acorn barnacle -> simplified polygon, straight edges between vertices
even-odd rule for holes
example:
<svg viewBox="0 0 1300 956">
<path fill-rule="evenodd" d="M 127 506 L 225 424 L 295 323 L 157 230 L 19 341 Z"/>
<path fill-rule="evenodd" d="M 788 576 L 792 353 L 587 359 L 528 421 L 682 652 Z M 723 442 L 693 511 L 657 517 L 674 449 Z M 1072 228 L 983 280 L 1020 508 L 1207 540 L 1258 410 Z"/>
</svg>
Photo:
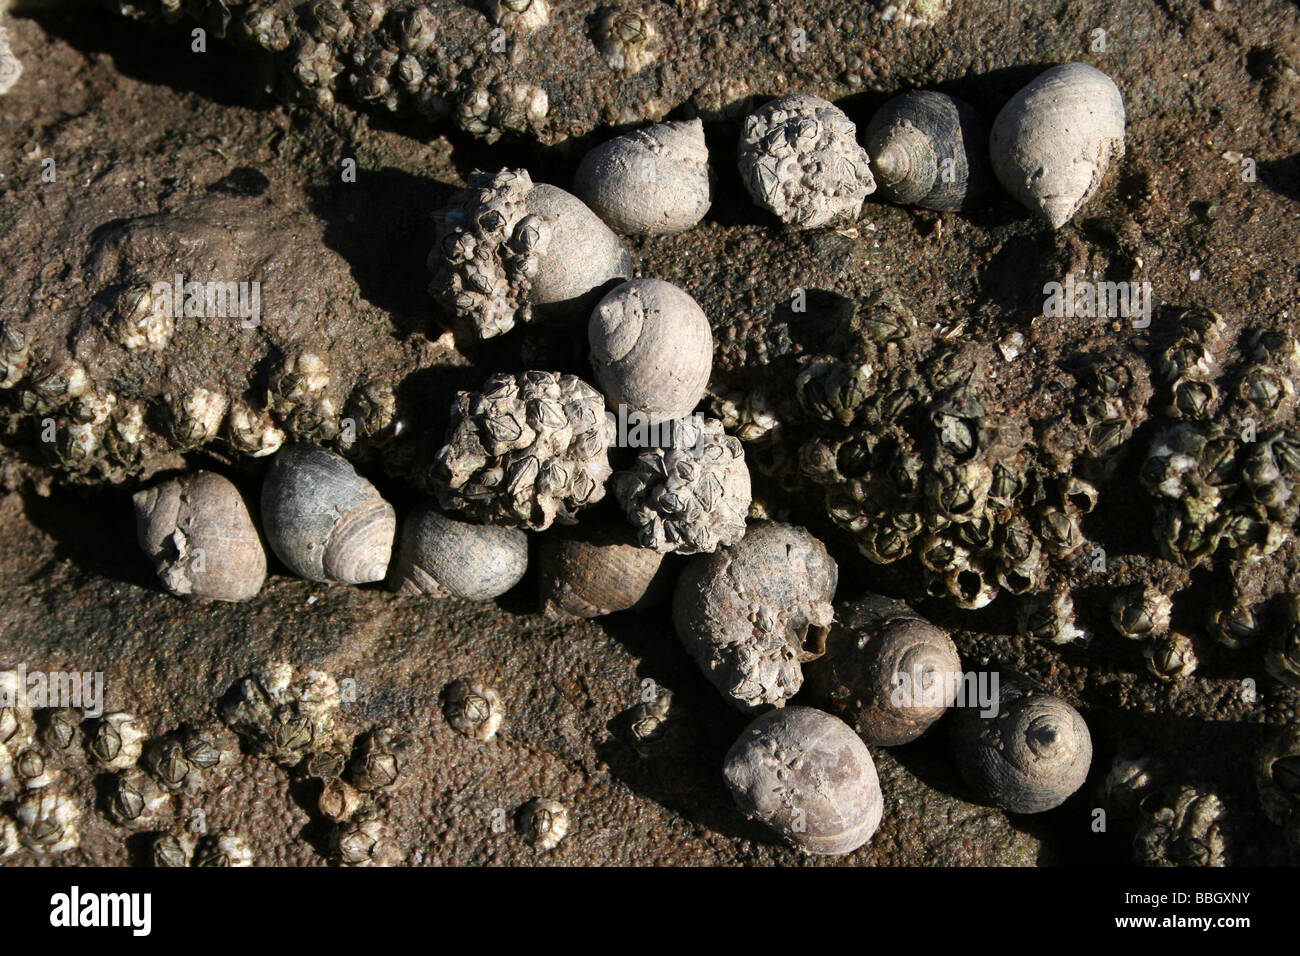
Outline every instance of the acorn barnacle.
<svg viewBox="0 0 1300 956">
<path fill-rule="evenodd" d="M 190 867 L 196 841 L 185 831 L 158 833 L 149 846 L 149 860 L 155 868 Z"/>
<path fill-rule="evenodd" d="M 394 841 L 390 826 L 373 811 L 367 811 L 355 815 L 337 828 L 332 841 L 333 855 L 342 866 L 372 867 L 388 867 L 398 865 L 402 860 L 402 853 Z"/>
<path fill-rule="evenodd" d="M 1288 593 L 1282 600 L 1283 619 L 1271 634 L 1264 656 L 1265 667 L 1273 678 L 1290 687 L 1300 688 L 1300 597 Z"/>
<path fill-rule="evenodd" d="M 972 106 L 954 97 L 930 91 L 915 91 L 888 101 L 873 117 L 863 135 L 880 195 L 891 202 L 941 211 L 971 208 L 986 196 L 993 182 L 988 160 L 988 125 Z"/>
<path fill-rule="evenodd" d="M 822 543 L 802 528 L 773 522 L 757 522 L 737 544 L 691 559 L 678 578 L 673 601 L 673 620 L 679 637 L 708 677 L 729 702 L 745 712 L 784 704 L 803 684 L 801 663 L 820 657 L 833 615 L 832 601 L 838 579 L 838 568 Z"/>
<path fill-rule="evenodd" d="M 80 842 L 79 830 L 80 810 L 73 798 L 49 788 L 32 791 L 17 803 L 14 813 L 19 841 L 25 846 L 38 853 L 45 854 L 63 853 L 76 848 Z"/>
<path fill-rule="evenodd" d="M 145 349 L 160 351 L 167 347 L 175 331 L 175 323 L 171 309 L 155 305 L 151 286 L 144 284 L 130 285 L 118 294 L 117 300 L 109 321 L 109 332 L 120 345 L 130 351 Z"/>
<path fill-rule="evenodd" d="M 957 763 L 964 779 L 979 797 L 1014 813 L 1037 813 L 1057 807 L 1082 786 L 1090 766 L 1092 754 L 1091 736 L 1081 715 L 1073 707 L 1023 678 L 1002 675 L 998 685 L 997 715 L 991 718 L 972 708 L 958 710 L 951 730 Z"/>
<path fill-rule="evenodd" d="M 164 397 L 168 404 L 170 430 L 173 440 L 180 446 L 201 446 L 216 437 L 229 407 L 229 400 L 226 395 L 218 391 L 197 386 L 186 393 L 170 393 Z"/>
<path fill-rule="evenodd" d="M 19 383 L 26 374 L 30 357 L 30 352 L 26 337 L 22 332 L 8 325 L 0 324 L 0 389 L 10 389 Z"/>
<path fill-rule="evenodd" d="M 443 714 L 449 725 L 458 732 L 468 737 L 482 741 L 490 740 L 497 732 L 504 717 L 504 704 L 495 689 L 479 680 L 459 678 L 450 683 L 443 693 Z"/>
<path fill-rule="evenodd" d="M 271 377 L 267 394 L 269 410 L 276 415 L 289 434 L 302 441 L 329 441 L 338 435 L 340 424 L 337 410 L 329 392 L 331 377 L 328 356 L 311 351 L 291 352 L 285 355 Z"/>
<path fill-rule="evenodd" d="M 146 734 L 139 721 L 134 715 L 124 712 L 115 712 L 106 715 L 97 723 L 90 735 L 87 746 L 90 756 L 105 770 L 125 770 L 136 764 L 141 755 Z"/>
<path fill-rule="evenodd" d="M 601 500 L 611 471 L 607 456 L 611 429 L 601 394 L 575 376 L 532 370 L 518 375 L 500 374 L 490 377 L 480 392 L 461 392 L 453 405 L 446 443 L 436 455 L 432 480 L 443 508 L 462 510 L 483 523 L 543 530 L 557 520 L 572 524 L 578 511 Z"/>
<path fill-rule="evenodd" d="M 1169 867 L 1180 866 L 1218 867 L 1226 864 L 1226 844 L 1219 822 L 1223 814 L 1223 804 L 1216 794 L 1181 785 L 1176 792 L 1150 794 L 1141 801 L 1142 820 L 1134 837 L 1135 861 L 1143 865 Z"/>
<path fill-rule="evenodd" d="M 712 178 L 701 119 L 688 121 L 659 124 L 612 139 L 589 152 L 575 173 L 574 190 L 604 221 L 618 232 L 631 235 L 674 235 L 698 224 L 711 204 Z"/>
<path fill-rule="evenodd" d="M 221 703 L 221 715 L 226 724 L 248 740 L 254 753 L 267 757 L 285 766 L 297 765 L 309 751 L 327 749 L 333 739 L 336 719 L 341 703 L 337 682 L 325 672 L 310 670 L 296 676 L 293 666 L 283 662 L 270 662 L 259 665 L 251 675 L 239 681 Z"/>
<path fill-rule="evenodd" d="M 259 592 L 266 575 L 266 559 L 261 540 L 241 493 L 229 480 L 212 472 L 197 471 L 149 488 L 133 496 L 139 544 L 153 562 L 162 585 L 175 596 L 236 602 L 249 600 Z"/>
<path fill-rule="evenodd" d="M 724 433 L 720 422 L 714 420 L 684 419 L 671 423 L 672 440 L 666 447 L 650 449 L 640 454 L 633 469 L 614 476 L 614 492 L 637 532 L 640 545 L 662 553 L 675 552 L 683 554 L 709 553 L 742 540 L 752 496 L 750 478 L 741 441 Z"/>
<path fill-rule="evenodd" d="M 502 595 L 517 584 L 528 568 L 528 541 L 524 532 L 513 528 L 477 524 L 445 515 L 430 501 L 416 507 L 403 523 L 399 548 L 389 570 L 388 585 L 399 593 L 457 597 L 464 600 L 485 601 Z"/>
<path fill-rule="evenodd" d="M 745 119 L 738 155 L 740 175 L 753 200 L 795 229 L 848 226 L 859 218 L 865 198 L 876 189 L 867 153 L 856 141 L 856 127 L 837 106 L 816 96 L 793 94 L 771 101 Z"/>
<path fill-rule="evenodd" d="M 549 615 L 595 618 L 627 610 L 638 610 L 653 606 L 669 597 L 676 565 L 657 550 L 639 545 L 636 531 L 621 521 L 585 520 L 574 528 L 554 528 L 541 538 L 537 569 L 542 610 Z"/>
<path fill-rule="evenodd" d="M 237 868 L 252 867 L 254 859 L 254 851 L 245 838 L 234 834 L 223 834 L 203 839 L 194 857 L 194 865 L 200 867 L 228 867 Z"/>
<path fill-rule="evenodd" d="M 273 551 L 289 569 L 300 576 L 318 582 L 356 584 L 383 580 L 386 575 L 396 530 L 396 513 L 369 481 L 360 476 L 346 459 L 325 449 L 308 445 L 288 445 L 277 454 L 261 486 L 261 513 L 267 540 Z"/>
<path fill-rule="evenodd" d="M 547 851 L 555 848 L 567 834 L 570 828 L 569 810 L 561 803 L 552 799 L 536 798 L 521 807 L 518 817 L 518 827 L 527 842 L 538 850 Z"/>
<path fill-rule="evenodd" d="M 651 18 L 641 10 L 621 9 L 603 7 L 596 14 L 594 38 L 596 47 L 611 68 L 630 75 L 639 72 L 657 61 L 662 51 L 659 29 Z"/>
<path fill-rule="evenodd" d="M 119 824 L 134 830 L 152 830 L 170 808 L 170 794 L 159 786 L 149 775 L 138 769 L 133 769 L 116 775 L 112 782 L 107 800 L 108 814 Z"/>
<path fill-rule="evenodd" d="M 412 743 L 408 736 L 390 727 L 384 727 L 366 734 L 349 769 L 349 780 L 359 791 L 370 792 L 392 789 L 399 782 L 406 754 Z"/>
<path fill-rule="evenodd" d="M 1172 602 L 1168 596 L 1153 587 L 1139 585 L 1121 592 L 1111 604 L 1111 621 L 1116 631 L 1125 637 L 1133 639 L 1144 639 L 1162 635 L 1168 630 L 1172 612 Z"/>
<path fill-rule="evenodd" d="M 760 716 L 747 726 L 725 757 L 723 775 L 741 813 L 764 824 L 797 849 L 815 855 L 847 854 L 865 844 L 876 831 L 883 813 L 883 797 L 872 757 L 864 741 L 839 719 L 809 707 L 786 707 Z"/>
<path fill-rule="evenodd" d="M 1146 643 L 1143 649 L 1149 672 L 1154 676 L 1163 680 L 1176 680 L 1188 677 L 1195 672 L 1198 662 L 1193 643 L 1190 637 L 1178 632 L 1170 632 L 1154 638 Z"/>
<path fill-rule="evenodd" d="M 452 318 L 468 326 L 478 338 L 486 339 L 510 331 L 517 322 L 534 322 L 534 308 L 565 316 L 589 304 L 609 281 L 632 276 L 633 260 L 616 235 L 580 199 L 550 184 L 534 184 L 526 170 L 502 170 L 494 174 L 476 173 L 469 177 L 468 188 L 453 195 L 449 205 L 435 213 L 436 239 L 427 261 L 433 277 L 429 290 Z"/>
<path fill-rule="evenodd" d="M 811 699 L 846 721 L 870 745 L 897 746 L 920 737 L 953 703 L 961 689 L 962 671 L 956 647 L 947 633 L 919 616 L 902 602 L 870 593 L 841 609 L 826 641 L 826 654 L 805 667 Z"/>
<path fill-rule="evenodd" d="M 1099 70 L 1081 63 L 1066 63 L 1048 69 L 1013 96 L 996 117 L 990 132 L 990 151 L 994 173 L 1007 191 L 1017 200 L 1044 219 L 1055 230 L 1066 224 L 1099 188 L 1110 165 L 1124 153 L 1125 110 L 1122 97 L 1115 83 Z"/>
<path fill-rule="evenodd" d="M 486 10 L 495 23 L 510 30 L 522 33 L 534 32 L 550 23 L 550 10 L 547 0 L 486 0 Z"/>
<path fill-rule="evenodd" d="M 225 437 L 233 449 L 243 454 L 256 458 L 271 455 L 278 451 L 285 442 L 285 432 L 276 425 L 268 409 L 259 408 L 242 398 L 236 398 L 231 404 L 225 423 Z"/>
</svg>

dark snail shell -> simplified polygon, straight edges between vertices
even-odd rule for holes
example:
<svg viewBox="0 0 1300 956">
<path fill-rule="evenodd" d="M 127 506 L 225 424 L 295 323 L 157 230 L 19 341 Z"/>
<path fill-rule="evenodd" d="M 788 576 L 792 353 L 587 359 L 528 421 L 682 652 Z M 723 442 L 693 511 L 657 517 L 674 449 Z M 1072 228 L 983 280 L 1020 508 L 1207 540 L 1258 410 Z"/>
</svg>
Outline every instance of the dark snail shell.
<svg viewBox="0 0 1300 956">
<path fill-rule="evenodd" d="M 971 105 L 948 95 L 930 91 L 913 91 L 889 101 L 874 115 L 865 132 L 865 143 L 876 179 L 879 194 L 891 202 L 941 211 L 968 209 L 988 193 L 994 180 L 988 158 L 989 126 Z"/>
<path fill-rule="evenodd" d="M 804 666 L 810 700 L 847 721 L 869 745 L 899 746 L 919 737 L 946 712 L 960 689 L 961 664 L 955 645 L 947 633 L 920 617 L 902 602 L 871 593 L 840 610 L 827 640 L 825 656 Z"/>
<path fill-rule="evenodd" d="M 457 597 L 466 600 L 485 601 L 502 595 L 520 581 L 527 569 L 528 545 L 526 533 L 518 529 L 472 523 L 445 515 L 431 502 L 423 502 L 403 522 L 400 544 L 388 575 L 389 588 L 402 593 Z"/>
<path fill-rule="evenodd" d="M 212 472 L 197 471 L 141 491 L 133 497 L 139 544 L 154 564 L 160 580 L 169 592 L 178 596 L 236 602 L 246 601 L 257 595 L 267 574 L 266 556 L 256 528 L 241 494 L 231 481 Z"/>
<path fill-rule="evenodd" d="M 676 563 L 659 552 L 637 545 L 635 532 L 623 522 L 598 520 L 584 523 L 574 528 L 554 528 L 542 537 L 539 554 L 539 592 L 544 611 L 550 615 L 594 618 L 626 610 L 640 610 L 662 602 L 670 593 Z"/>
<path fill-rule="evenodd" d="M 265 533 L 272 550 L 291 571 L 309 580 L 353 584 L 381 581 L 386 575 L 396 529 L 396 513 L 369 481 L 359 476 L 346 458 L 312 445 L 289 445 L 277 454 L 262 487 L 261 509 Z"/>
<path fill-rule="evenodd" d="M 1022 677 L 1003 676 L 1000 681 L 997 716 L 981 716 L 981 709 L 972 707 L 957 711 L 952 730 L 956 760 L 963 777 L 980 798 L 1015 813 L 1037 813 L 1057 807 L 1083 785 L 1091 763 L 1092 747 L 1088 727 L 1076 709 Z"/>
</svg>

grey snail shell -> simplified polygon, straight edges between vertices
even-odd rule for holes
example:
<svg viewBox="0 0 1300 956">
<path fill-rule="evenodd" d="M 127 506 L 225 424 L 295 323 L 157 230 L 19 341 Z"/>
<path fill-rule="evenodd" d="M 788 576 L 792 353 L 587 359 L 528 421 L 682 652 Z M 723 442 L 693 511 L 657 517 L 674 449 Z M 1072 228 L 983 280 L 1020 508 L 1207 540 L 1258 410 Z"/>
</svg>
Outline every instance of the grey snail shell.
<svg viewBox="0 0 1300 956">
<path fill-rule="evenodd" d="M 161 583 L 170 593 L 182 597 L 238 602 L 250 600 L 258 593 L 266 577 L 267 566 L 264 548 L 241 493 L 228 479 L 208 471 L 194 471 L 137 493 L 133 498 L 139 544 L 153 562 Z"/>
<path fill-rule="evenodd" d="M 360 476 L 345 458 L 317 446 L 296 444 L 284 447 L 276 456 L 264 480 L 261 498 L 261 513 L 268 542 L 279 559 L 294 573 L 309 580 L 330 583 L 361 584 L 385 579 L 396 530 L 396 513 L 369 481 Z"/>
<path fill-rule="evenodd" d="M 640 610 L 661 602 L 669 596 L 676 564 L 655 550 L 638 546 L 634 530 L 619 520 L 582 522 L 575 528 L 554 528 L 541 538 L 538 565 L 539 589 L 543 610 L 549 615 L 594 618 L 626 610 Z"/>
<path fill-rule="evenodd" d="M 864 139 L 880 195 L 891 202 L 941 211 L 950 211 L 968 208 L 990 191 L 993 179 L 988 157 L 989 126 L 973 107 L 957 98 L 931 91 L 914 91 L 888 101 L 875 115 L 866 128 Z"/>
<path fill-rule="evenodd" d="M 964 778 L 979 797 L 1014 813 L 1036 813 L 1058 807 L 1084 784 L 1092 758 L 1091 738 L 1086 723 L 1076 709 L 1022 677 L 1003 676 L 1000 681 L 997 716 L 983 717 L 980 710 L 971 707 L 958 711 L 951 731 L 957 764 Z"/>
<path fill-rule="evenodd" d="M 725 757 L 724 778 L 739 808 L 747 816 L 761 821 L 795 847 L 812 855 L 835 855 L 849 853 L 866 843 L 876 831 L 883 813 L 883 797 L 874 763 L 866 744 L 840 719 L 809 707 L 791 706 L 764 714 L 748 725 Z"/>
<path fill-rule="evenodd" d="M 869 745 L 896 746 L 915 740 L 946 712 L 959 692 L 962 670 L 956 647 L 947 633 L 919 616 L 904 603 L 876 594 L 869 594 L 837 612 L 837 621 L 827 638 L 825 656 L 805 666 L 809 699 L 848 722 Z"/>
<path fill-rule="evenodd" d="M 1012 196 L 1057 229 L 1069 221 L 1098 189 L 1111 163 L 1124 155 L 1125 109 L 1118 86 L 1104 73 L 1083 63 L 1065 63 L 1047 70 L 1013 96 L 996 117 L 990 133 L 990 155 L 995 176 Z"/>
<path fill-rule="evenodd" d="M 392 590 L 407 594 L 422 594 L 476 601 L 486 601 L 506 593 L 525 575 L 528 562 L 528 543 L 526 534 L 518 529 L 472 523 L 445 515 L 431 502 L 426 501 L 415 508 L 403 523 L 399 546 L 389 571 L 388 584 Z"/>
</svg>

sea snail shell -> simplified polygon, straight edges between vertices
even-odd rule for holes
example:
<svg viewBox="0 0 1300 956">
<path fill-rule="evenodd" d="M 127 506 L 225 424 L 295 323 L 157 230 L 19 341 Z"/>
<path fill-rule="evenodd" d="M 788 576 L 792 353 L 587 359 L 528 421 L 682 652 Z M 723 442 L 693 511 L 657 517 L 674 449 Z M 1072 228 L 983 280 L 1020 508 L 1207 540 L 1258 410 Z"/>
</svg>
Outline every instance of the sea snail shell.
<svg viewBox="0 0 1300 956">
<path fill-rule="evenodd" d="M 692 297 L 674 285 L 659 279 L 636 279 L 618 286 L 602 299 L 591 314 L 588 331 L 592 363 L 598 383 L 611 408 L 644 414 L 653 424 L 688 416 L 704 396 L 712 370 L 713 340 L 708 318 Z"/>
<path fill-rule="evenodd" d="M 139 492 L 133 497 L 139 544 L 153 562 L 161 583 L 174 596 L 237 602 L 249 600 L 257 594 L 266 578 L 266 556 L 258 533 L 240 491 L 226 478 L 208 471 L 196 471 Z"/>
<path fill-rule="evenodd" d="M 360 476 L 346 459 L 319 446 L 288 445 L 277 454 L 265 478 L 261 498 L 261 511 L 267 540 L 275 554 L 295 574 L 314 581 L 353 584 L 384 580 L 396 530 L 396 514 L 370 482 Z"/>
<path fill-rule="evenodd" d="M 653 606 L 669 597 L 676 564 L 654 550 L 638 546 L 634 530 L 622 522 L 598 520 L 583 523 L 572 529 L 555 528 L 542 537 L 539 555 L 539 589 L 543 610 L 549 615 L 594 618 L 626 610 L 638 610 Z"/>
<path fill-rule="evenodd" d="M 826 655 L 805 667 L 811 699 L 848 722 L 868 744 L 886 746 L 903 745 L 921 736 L 951 706 L 960 689 L 961 665 L 955 645 L 946 632 L 918 616 L 903 602 L 870 593 L 842 610 L 828 637 Z"/>
<path fill-rule="evenodd" d="M 990 152 L 994 174 L 1011 195 L 1057 230 L 1071 219 L 1099 187 L 1111 162 L 1124 154 L 1125 107 L 1119 89 L 1105 73 L 1084 64 L 1068 63 L 1050 68 L 1017 93 L 996 116 L 990 135 Z"/>
<path fill-rule="evenodd" d="M 401 593 L 456 597 L 466 600 L 485 601 L 502 595 L 519 582 L 527 570 L 528 546 L 526 533 L 518 529 L 477 524 L 444 515 L 433 502 L 423 502 L 403 522 L 399 548 L 389 570 L 388 581 L 390 588 Z"/>
<path fill-rule="evenodd" d="M 593 149 L 581 163 L 575 177 L 575 191 L 611 228 L 628 235 L 673 235 L 695 226 L 703 217 L 711 204 L 711 179 L 702 121 L 698 120 L 665 123 L 617 137 Z"/>
<path fill-rule="evenodd" d="M 963 777 L 979 797 L 1014 813 L 1037 813 L 1057 807 L 1084 784 L 1093 753 L 1089 731 L 1081 715 L 1074 708 L 1023 678 L 1002 676 L 999 689 L 999 709 L 996 718 L 981 717 L 979 708 L 967 708 L 957 711 L 952 731 L 956 760 Z"/>
<path fill-rule="evenodd" d="M 972 106 L 951 96 L 931 91 L 915 91 L 890 100 L 876 113 L 866 129 L 864 139 L 880 195 L 891 202 L 941 211 L 965 209 L 988 192 L 993 180 L 988 159 L 989 126 Z"/>
<path fill-rule="evenodd" d="M 883 814 L 883 798 L 876 769 L 868 748 L 846 723 L 812 708 L 793 706 L 763 714 L 747 726 L 724 759 L 724 777 L 737 805 L 747 816 L 761 821 L 798 849 L 816 855 L 846 854 L 865 844 L 875 832 Z"/>
</svg>

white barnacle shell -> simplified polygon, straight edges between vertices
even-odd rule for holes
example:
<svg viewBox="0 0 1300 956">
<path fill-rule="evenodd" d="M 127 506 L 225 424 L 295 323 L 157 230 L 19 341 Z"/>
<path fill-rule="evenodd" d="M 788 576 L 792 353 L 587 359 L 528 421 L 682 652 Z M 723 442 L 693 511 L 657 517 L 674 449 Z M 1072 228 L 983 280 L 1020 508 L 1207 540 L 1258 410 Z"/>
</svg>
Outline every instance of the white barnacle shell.
<svg viewBox="0 0 1300 956">
<path fill-rule="evenodd" d="M 232 402 L 226 421 L 226 438 L 234 449 L 255 458 L 271 455 L 278 451 L 285 441 L 285 434 L 274 422 L 268 410 L 257 408 L 240 397 Z"/>
<path fill-rule="evenodd" d="M 237 602 L 249 600 L 257 594 L 266 576 L 266 559 L 259 535 L 241 493 L 229 480 L 212 472 L 197 471 L 141 491 L 133 497 L 139 544 L 152 561 L 164 587 L 176 596 Z"/>
<path fill-rule="evenodd" d="M 209 441 L 217 435 L 229 404 L 228 398 L 220 392 L 197 386 L 185 395 L 168 395 L 173 436 L 178 443 L 186 445 L 201 445 Z"/>
<path fill-rule="evenodd" d="M 857 143 L 855 126 L 845 113 L 828 101 L 808 94 L 791 94 L 769 102 L 745 119 L 738 155 L 738 164 L 743 182 L 756 202 L 796 229 L 846 226 L 859 218 L 865 197 L 876 190 L 867 152 Z"/>
<path fill-rule="evenodd" d="M 1081 63 L 1066 63 L 1047 70 L 1013 96 L 996 117 L 990 134 L 990 154 L 995 175 L 1011 195 L 1057 230 L 1068 222 L 1098 189 L 1112 161 L 1119 159 L 1124 153 L 1125 106 L 1118 87 L 1105 73 Z"/>
<path fill-rule="evenodd" d="M 0 22 L 0 95 L 6 94 L 18 81 L 22 73 L 22 65 L 13 53 L 10 44 L 9 37 L 6 27 Z M 1 16 L 4 10 L 0 9 Z"/>
<path fill-rule="evenodd" d="M 931 91 L 913 91 L 889 101 L 870 120 L 864 138 L 880 195 L 891 202 L 943 211 L 966 208 L 989 190 L 992 180 L 988 159 L 988 126 L 972 106 L 954 97 Z"/>
<path fill-rule="evenodd" d="M 534 32 L 550 23 L 550 9 L 546 0 L 486 0 L 487 11 L 495 23 L 515 32 L 525 33 Z"/>
<path fill-rule="evenodd" d="M 396 530 L 396 514 L 370 482 L 360 476 L 345 458 L 317 446 L 287 445 L 277 455 L 264 481 L 261 498 L 261 513 L 268 542 L 279 559 L 297 575 L 319 582 L 357 584 L 383 580 L 387 572 Z"/>
<path fill-rule="evenodd" d="M 19 838 L 23 844 L 35 852 L 45 854 L 58 854 L 74 849 L 79 845 L 80 839 L 78 828 L 80 813 L 77 803 L 70 797 L 47 788 L 32 792 L 17 804 L 15 812 Z"/>
<path fill-rule="evenodd" d="M 594 37 L 596 47 L 611 68 L 630 75 L 641 71 L 656 62 L 662 53 L 662 46 L 659 29 L 651 18 L 642 10 L 620 9 L 612 7 L 602 7 L 596 14 Z"/>
<path fill-rule="evenodd" d="M 388 585 L 399 593 L 457 597 L 465 600 L 486 601 L 504 594 L 524 576 L 528 562 L 527 535 L 520 529 L 474 523 L 445 515 L 431 502 L 423 502 L 403 522 L 400 544 L 389 572 Z"/>
<path fill-rule="evenodd" d="M 590 316 L 588 331 L 593 369 L 611 409 L 616 409 L 625 416 L 634 413 L 646 416 L 651 425 L 688 416 L 704 396 L 712 369 L 713 339 L 707 315 L 688 293 L 661 279 L 636 279 L 618 286 L 601 300 Z"/>
<path fill-rule="evenodd" d="M 575 192 L 607 223 L 620 233 L 635 235 L 672 235 L 695 226 L 708 210 L 711 200 L 711 179 L 702 121 L 698 119 L 660 124 L 610 140 L 587 153 L 575 176 Z"/>
<path fill-rule="evenodd" d="M 109 332 L 117 342 L 129 351 L 148 349 L 160 351 L 167 347 L 175 331 L 175 322 L 169 308 L 160 308 L 154 300 L 152 287 L 146 284 L 139 284 L 128 287 L 118 297 L 117 304 L 109 325 Z"/>
<path fill-rule="evenodd" d="M 141 756 L 146 733 L 137 717 L 127 712 L 115 712 L 106 715 L 98 722 L 87 746 L 91 757 L 105 770 L 125 770 L 135 765 Z"/>
<path fill-rule="evenodd" d="M 548 851 L 556 847 L 569 831 L 570 821 L 567 808 L 559 802 L 551 799 L 535 798 L 522 807 L 519 814 L 518 825 L 525 839 L 538 850 Z"/>
</svg>

